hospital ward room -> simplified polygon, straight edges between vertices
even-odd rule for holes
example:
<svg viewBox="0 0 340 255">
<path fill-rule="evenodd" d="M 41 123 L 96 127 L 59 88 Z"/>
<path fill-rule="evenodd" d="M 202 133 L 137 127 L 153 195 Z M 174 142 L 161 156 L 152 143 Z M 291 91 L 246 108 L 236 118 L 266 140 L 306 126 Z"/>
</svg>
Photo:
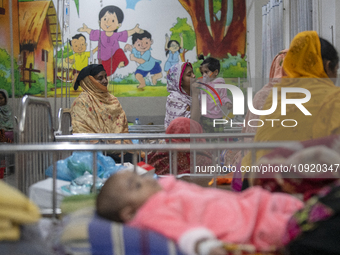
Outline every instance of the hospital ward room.
<svg viewBox="0 0 340 255">
<path fill-rule="evenodd" d="M 340 84 L 339 80 L 340 22 L 340 0 L 120 0 L 0 0 L 0 254 L 9 255 L 340 255 Z"/>
</svg>

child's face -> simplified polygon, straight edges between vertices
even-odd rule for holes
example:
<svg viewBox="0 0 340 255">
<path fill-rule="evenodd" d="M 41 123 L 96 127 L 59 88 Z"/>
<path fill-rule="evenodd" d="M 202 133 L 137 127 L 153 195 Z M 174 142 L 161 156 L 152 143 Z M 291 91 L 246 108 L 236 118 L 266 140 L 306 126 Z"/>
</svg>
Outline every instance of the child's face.
<svg viewBox="0 0 340 255">
<path fill-rule="evenodd" d="M 84 37 L 80 37 L 77 39 L 72 39 L 71 44 L 72 42 L 72 47 L 74 52 L 77 53 L 85 52 L 86 50 L 87 45 Z"/>
<path fill-rule="evenodd" d="M 162 189 L 161 187 L 155 179 L 148 177 L 143 177 L 133 172 L 127 171 L 123 171 L 116 173 L 118 179 L 117 184 L 115 188 L 115 192 L 118 192 L 125 195 L 122 198 L 124 204 L 132 206 L 137 209 L 141 206 L 153 195 L 158 192 Z"/>
<path fill-rule="evenodd" d="M 100 25 L 103 30 L 107 32 L 112 32 L 119 28 L 121 25 L 122 24 L 118 22 L 118 19 L 116 13 L 111 14 L 113 13 L 106 12 L 106 14 L 102 17 L 100 21 Z"/>
<path fill-rule="evenodd" d="M 213 72 L 209 70 L 208 65 L 209 64 L 205 64 L 201 66 L 200 67 L 200 71 L 203 77 L 206 77 L 212 79 L 216 78 L 217 74 L 216 75 L 217 71 L 216 73 L 217 70 Z"/>
<path fill-rule="evenodd" d="M 179 50 L 180 46 L 177 44 L 179 43 L 177 43 L 173 41 L 174 42 L 171 42 L 169 49 L 170 51 L 175 52 Z"/>
<path fill-rule="evenodd" d="M 6 105 L 6 100 L 5 95 L 4 97 L 2 93 L 0 93 L 0 106 L 2 106 Z"/>
<path fill-rule="evenodd" d="M 187 65 L 184 72 L 182 77 L 182 81 L 181 83 L 182 89 L 187 90 L 185 91 L 190 91 L 190 89 L 191 79 L 195 78 L 195 75 L 193 71 L 192 67 L 191 67 L 188 65 Z"/>
<path fill-rule="evenodd" d="M 138 38 L 134 44 L 135 49 L 141 52 L 145 52 L 150 49 L 153 42 L 151 39 L 145 37 L 141 40 L 139 39 Z"/>
</svg>

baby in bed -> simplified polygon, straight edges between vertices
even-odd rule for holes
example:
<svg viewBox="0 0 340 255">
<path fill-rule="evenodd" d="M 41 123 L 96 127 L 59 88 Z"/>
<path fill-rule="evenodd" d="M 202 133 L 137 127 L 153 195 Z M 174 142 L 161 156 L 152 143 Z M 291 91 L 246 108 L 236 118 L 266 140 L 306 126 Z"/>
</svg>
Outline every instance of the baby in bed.
<svg viewBox="0 0 340 255">
<path fill-rule="evenodd" d="M 98 196 L 96 204 L 98 215 L 113 221 L 126 223 L 133 227 L 148 229 L 158 232 L 176 241 L 182 251 L 186 254 L 226 254 L 222 247 L 223 242 L 241 244 L 252 244 L 257 248 L 263 250 L 269 249 L 273 246 L 281 246 L 283 237 L 288 220 L 296 211 L 303 207 L 303 203 L 290 195 L 279 193 L 270 193 L 258 187 L 254 187 L 240 193 L 210 188 L 205 188 L 192 184 L 177 180 L 173 177 L 162 178 L 158 181 L 149 177 L 142 177 L 132 172 L 126 171 L 121 171 L 110 177 L 106 182 Z"/>
</svg>

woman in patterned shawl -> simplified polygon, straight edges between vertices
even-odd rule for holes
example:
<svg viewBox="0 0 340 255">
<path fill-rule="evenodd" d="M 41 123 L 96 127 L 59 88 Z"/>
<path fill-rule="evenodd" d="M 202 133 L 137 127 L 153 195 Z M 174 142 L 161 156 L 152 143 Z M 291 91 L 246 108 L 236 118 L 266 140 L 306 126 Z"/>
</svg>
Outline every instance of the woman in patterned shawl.
<svg viewBox="0 0 340 255">
<path fill-rule="evenodd" d="M 167 90 L 171 94 L 167 97 L 166 108 L 166 112 L 164 124 L 166 129 L 169 126 L 171 121 L 179 117 L 183 117 L 190 118 L 196 121 L 199 121 L 200 115 L 200 110 L 199 103 L 198 99 L 199 89 L 193 89 L 197 83 L 191 83 L 195 77 L 191 63 L 187 62 L 185 63 L 181 62 L 174 65 L 169 69 L 167 77 Z"/>
<path fill-rule="evenodd" d="M 109 93 L 107 89 L 108 81 L 106 72 L 104 68 L 101 64 L 94 64 L 86 67 L 81 70 L 74 85 L 74 89 L 77 90 L 80 85 L 82 87 L 83 91 L 75 100 L 71 108 L 71 115 L 72 119 L 73 133 L 128 133 L 128 124 L 126 116 L 117 98 Z M 125 139 L 124 143 L 132 143 Z M 116 143 L 120 143 L 120 141 L 115 141 Z M 130 161 L 125 157 L 126 161 Z M 115 161 L 117 162 L 117 160 L 114 156 Z"/>
</svg>

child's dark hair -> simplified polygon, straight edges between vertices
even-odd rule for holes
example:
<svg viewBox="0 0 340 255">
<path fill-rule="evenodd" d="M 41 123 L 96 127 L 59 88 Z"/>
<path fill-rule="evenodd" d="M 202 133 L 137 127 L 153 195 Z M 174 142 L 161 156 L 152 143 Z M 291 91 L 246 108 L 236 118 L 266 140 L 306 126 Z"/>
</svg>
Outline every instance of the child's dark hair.
<svg viewBox="0 0 340 255">
<path fill-rule="evenodd" d="M 111 14 L 116 14 L 118 20 L 118 24 L 122 23 L 124 19 L 124 14 L 122 10 L 119 7 L 111 5 L 112 6 L 107 6 L 102 9 L 99 14 L 99 22 L 107 12 Z M 119 29 L 117 29 L 113 31 L 115 32 Z"/>
<path fill-rule="evenodd" d="M 181 50 L 180 43 L 178 41 L 174 40 L 170 40 L 167 45 L 167 48 L 169 49 L 171 45 L 172 42 L 174 42 L 178 44 L 179 48 L 178 52 L 180 53 L 180 48 Z M 166 51 L 166 57 L 169 53 L 169 50 L 167 50 Z"/>
<path fill-rule="evenodd" d="M 198 58 L 199 60 L 203 60 L 203 63 L 202 61 L 201 66 L 205 65 L 206 63 L 208 68 L 211 72 L 215 72 L 213 71 L 218 70 L 218 74 L 220 71 L 220 64 L 219 60 L 215 59 L 216 58 L 209 57 L 205 59 L 203 55 L 199 55 Z"/>
<path fill-rule="evenodd" d="M 78 38 L 83 37 L 85 40 L 86 43 L 86 37 L 82 34 L 77 34 L 71 38 L 73 39 L 68 41 L 70 42 L 69 43 L 72 47 L 72 40 L 75 39 L 80 39 Z"/>
<path fill-rule="evenodd" d="M 134 44 L 138 39 L 141 40 L 144 38 L 147 38 L 151 40 L 151 38 L 152 38 L 150 33 L 147 31 L 145 29 L 143 33 L 134 33 L 132 36 L 132 43 Z"/>
<path fill-rule="evenodd" d="M 124 208 L 124 204 L 122 198 L 123 194 L 116 192 L 111 188 L 116 186 L 117 180 L 117 175 L 115 174 L 110 177 L 107 180 L 98 195 L 96 199 L 96 210 L 98 215 L 108 220 L 109 220 L 117 222 L 123 222 L 123 221 L 120 217 L 120 213 L 123 208 Z"/>
<path fill-rule="evenodd" d="M 337 50 L 334 47 L 331 43 L 324 39 L 320 37 L 321 49 L 321 56 L 323 60 L 329 60 L 330 62 L 329 66 L 331 70 L 334 70 L 337 65 L 339 61 L 339 58 Z"/>
<path fill-rule="evenodd" d="M 6 94 L 2 91 L 0 91 L 0 95 L 1 93 L 5 99 L 5 104 L 7 104 L 7 99 Z"/>
</svg>

